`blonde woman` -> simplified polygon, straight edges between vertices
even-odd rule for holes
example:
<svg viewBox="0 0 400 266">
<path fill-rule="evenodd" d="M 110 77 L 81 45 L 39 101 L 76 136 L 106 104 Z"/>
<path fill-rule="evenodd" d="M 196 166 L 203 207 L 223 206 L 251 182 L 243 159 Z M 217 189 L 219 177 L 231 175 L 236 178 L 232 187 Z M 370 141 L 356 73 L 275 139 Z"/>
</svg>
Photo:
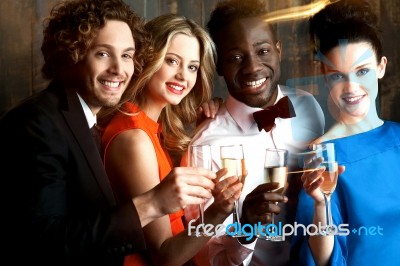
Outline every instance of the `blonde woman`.
<svg viewBox="0 0 400 266">
<path fill-rule="evenodd" d="M 104 163 L 112 185 L 119 199 L 123 200 L 150 190 L 160 182 L 173 167 L 170 152 L 183 152 L 187 147 L 191 139 L 191 126 L 195 124 L 197 117 L 196 111 L 205 102 L 209 100 L 212 94 L 215 49 L 212 41 L 205 31 L 193 21 L 178 15 L 169 14 L 160 16 L 146 23 L 146 30 L 151 33 L 153 54 L 149 54 L 142 72 L 137 78 L 132 89 L 125 93 L 118 109 L 111 113 L 115 114 L 105 129 L 103 137 Z M 161 218 L 147 225 L 144 229 L 149 252 L 145 254 L 128 256 L 125 260 L 125 265 L 144 265 L 148 264 L 165 265 L 182 265 L 193 257 L 208 240 L 208 238 L 188 236 L 182 222 L 183 211 L 178 209 L 176 213 Z M 217 199 L 206 215 L 207 223 L 217 224 L 222 222 L 231 212 L 234 200 L 239 197 L 241 185 L 232 178 L 217 182 L 214 193 Z"/>
</svg>

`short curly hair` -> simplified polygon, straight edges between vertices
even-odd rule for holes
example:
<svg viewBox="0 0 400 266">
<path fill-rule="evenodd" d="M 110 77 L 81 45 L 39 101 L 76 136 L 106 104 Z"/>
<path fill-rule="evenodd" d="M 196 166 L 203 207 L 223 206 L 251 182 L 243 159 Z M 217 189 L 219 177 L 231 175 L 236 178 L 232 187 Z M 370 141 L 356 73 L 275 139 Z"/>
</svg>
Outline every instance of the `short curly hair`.
<svg viewBox="0 0 400 266">
<path fill-rule="evenodd" d="M 141 71 L 143 63 L 143 58 L 146 53 L 144 50 L 148 47 L 149 39 L 144 29 L 144 20 L 140 17 L 126 4 L 121 0 L 73 0 L 69 1 L 64 1 L 56 5 L 51 11 L 50 15 L 44 21 L 43 41 L 41 49 L 44 57 L 44 64 L 42 68 L 42 73 L 45 78 L 50 80 L 60 78 L 64 71 L 73 66 L 84 58 L 91 44 L 92 40 L 96 37 L 98 30 L 105 26 L 106 20 L 116 20 L 126 22 L 130 28 L 135 41 L 135 45 L 136 51 L 134 60 L 135 74 Z"/>
<path fill-rule="evenodd" d="M 269 12 L 267 8 L 267 0 L 227 0 L 223 1 L 220 1 L 212 12 L 209 20 L 207 24 L 207 28 L 210 35 L 216 46 L 217 50 L 217 55 L 219 52 L 219 47 L 226 41 L 220 37 L 222 32 L 233 23 L 241 19 L 259 17 L 266 16 Z M 265 23 L 269 28 L 273 35 L 274 41 L 278 41 L 277 28 L 277 24 L 272 22 Z M 220 61 L 217 61 L 217 72 L 220 73 L 221 63 Z"/>
</svg>

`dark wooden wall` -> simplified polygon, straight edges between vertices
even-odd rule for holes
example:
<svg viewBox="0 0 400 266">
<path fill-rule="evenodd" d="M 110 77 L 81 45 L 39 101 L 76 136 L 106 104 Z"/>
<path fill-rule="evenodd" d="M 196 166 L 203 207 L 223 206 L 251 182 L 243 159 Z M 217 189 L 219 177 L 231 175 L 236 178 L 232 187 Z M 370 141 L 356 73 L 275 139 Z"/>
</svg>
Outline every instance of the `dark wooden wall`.
<svg viewBox="0 0 400 266">
<path fill-rule="evenodd" d="M 0 115 L 17 102 L 44 88 L 47 82 L 42 79 L 40 69 L 43 62 L 40 49 L 42 34 L 42 20 L 48 13 L 57 0 L 2 0 L 0 4 L 0 8 L 3 14 L 0 19 Z M 388 58 L 387 72 L 381 83 L 379 103 L 381 110 L 381 116 L 385 119 L 400 121 L 400 74 L 400 44 L 400 2 L 396 0 L 371 0 L 380 16 L 384 37 L 384 53 Z M 282 84 L 304 80 L 308 81 L 301 87 L 317 94 L 319 93 L 309 83 L 318 72 L 314 63 L 312 54 L 309 47 L 309 41 L 306 19 L 279 23 L 278 31 L 279 37 L 283 41 Z M 193 19 L 203 26 L 207 23 L 211 10 L 219 0 L 124 0 L 145 18 L 149 19 L 161 14 L 170 12 L 184 15 Z M 271 11 L 312 3 L 312 0 L 270 0 L 268 4 Z M 216 76 L 216 84 L 215 95 L 224 97 L 226 93 L 223 80 Z"/>
</svg>

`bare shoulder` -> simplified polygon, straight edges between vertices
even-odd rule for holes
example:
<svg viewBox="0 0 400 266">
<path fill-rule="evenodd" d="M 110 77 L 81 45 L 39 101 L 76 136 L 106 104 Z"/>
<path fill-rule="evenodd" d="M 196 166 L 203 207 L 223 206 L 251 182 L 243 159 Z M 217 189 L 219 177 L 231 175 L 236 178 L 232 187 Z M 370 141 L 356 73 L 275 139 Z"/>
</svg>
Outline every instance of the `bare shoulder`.
<svg viewBox="0 0 400 266">
<path fill-rule="evenodd" d="M 136 151 L 134 150 L 144 151 L 150 148 L 153 149 L 153 145 L 150 139 L 150 138 L 146 132 L 140 129 L 129 129 L 117 135 L 112 142 L 112 146 L 116 149 L 120 150 L 121 151 Z"/>
</svg>

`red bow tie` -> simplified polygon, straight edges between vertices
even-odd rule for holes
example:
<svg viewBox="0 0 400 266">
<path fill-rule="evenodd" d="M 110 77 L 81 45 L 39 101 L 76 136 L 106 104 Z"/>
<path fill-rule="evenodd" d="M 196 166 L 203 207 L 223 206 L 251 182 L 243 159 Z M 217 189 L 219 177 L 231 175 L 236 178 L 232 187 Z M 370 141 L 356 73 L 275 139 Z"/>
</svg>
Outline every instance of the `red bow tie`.
<svg viewBox="0 0 400 266">
<path fill-rule="evenodd" d="M 275 125 L 275 118 L 279 117 L 282 118 L 288 118 L 295 117 L 296 115 L 292 104 L 287 95 L 279 100 L 276 104 L 268 107 L 263 110 L 258 111 L 253 113 L 253 116 L 258 126 L 260 132 L 263 128 L 268 133 Z"/>
</svg>

